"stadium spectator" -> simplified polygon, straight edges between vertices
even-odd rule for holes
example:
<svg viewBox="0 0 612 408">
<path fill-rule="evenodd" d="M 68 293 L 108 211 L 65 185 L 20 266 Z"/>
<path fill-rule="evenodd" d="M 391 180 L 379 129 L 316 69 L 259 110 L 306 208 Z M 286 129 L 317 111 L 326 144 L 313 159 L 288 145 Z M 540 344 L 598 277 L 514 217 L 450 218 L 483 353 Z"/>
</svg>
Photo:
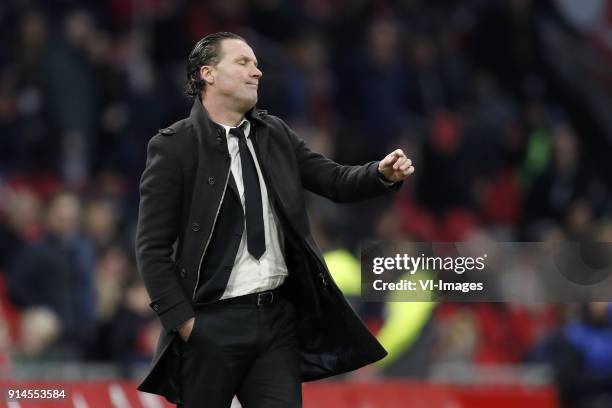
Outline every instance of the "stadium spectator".
<svg viewBox="0 0 612 408">
<path fill-rule="evenodd" d="M 593 408 L 610 406 L 612 402 L 612 309 L 608 302 L 591 302 L 580 306 L 576 317 L 569 319 L 537 352 L 539 358 L 552 363 L 560 389 L 564 406 L 580 408 Z"/>
<path fill-rule="evenodd" d="M 17 350 L 17 359 L 23 361 L 43 361 L 51 359 L 63 357 L 62 347 L 56 343 L 62 332 L 62 325 L 58 316 L 54 311 L 46 307 L 32 307 L 23 310 L 20 316 L 20 327 L 19 340 Z"/>
<path fill-rule="evenodd" d="M 92 333 L 94 313 L 95 297 L 93 282 L 94 254 L 92 243 L 81 232 L 81 204 L 79 196 L 69 192 L 60 192 L 50 201 L 46 216 L 46 230 L 41 240 L 25 247 L 16 255 L 8 272 L 7 279 L 10 299 L 20 308 L 25 308 L 41 306 L 50 308 L 58 317 L 62 332 L 61 341 L 63 352 L 57 354 L 77 358 L 82 356 Z"/>
</svg>

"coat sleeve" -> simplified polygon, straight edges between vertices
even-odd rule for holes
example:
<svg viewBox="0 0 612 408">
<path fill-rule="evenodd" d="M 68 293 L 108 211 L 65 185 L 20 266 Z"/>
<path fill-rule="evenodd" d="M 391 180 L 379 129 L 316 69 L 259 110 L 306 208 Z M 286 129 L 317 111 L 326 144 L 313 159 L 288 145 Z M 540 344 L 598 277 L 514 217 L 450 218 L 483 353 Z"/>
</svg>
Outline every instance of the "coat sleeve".
<svg viewBox="0 0 612 408">
<path fill-rule="evenodd" d="M 148 144 L 146 166 L 141 178 L 140 187 L 140 200 L 136 240 L 136 256 L 139 270 L 142 276 L 149 295 L 152 301 L 150 305 L 157 314 L 166 330 L 171 331 L 194 315 L 191 302 L 179 283 L 172 257 L 174 244 L 179 232 L 181 208 L 183 176 L 179 160 L 172 156 L 167 143 L 172 141 L 167 136 L 155 135 Z"/>
<path fill-rule="evenodd" d="M 402 182 L 389 185 L 381 180 L 377 170 L 379 161 L 375 161 L 356 166 L 341 165 L 326 157 L 309 149 L 301 138 L 283 122 L 281 121 L 289 136 L 298 162 L 302 186 L 307 190 L 336 202 L 348 202 L 362 200 L 398 190 L 401 186 Z"/>
</svg>

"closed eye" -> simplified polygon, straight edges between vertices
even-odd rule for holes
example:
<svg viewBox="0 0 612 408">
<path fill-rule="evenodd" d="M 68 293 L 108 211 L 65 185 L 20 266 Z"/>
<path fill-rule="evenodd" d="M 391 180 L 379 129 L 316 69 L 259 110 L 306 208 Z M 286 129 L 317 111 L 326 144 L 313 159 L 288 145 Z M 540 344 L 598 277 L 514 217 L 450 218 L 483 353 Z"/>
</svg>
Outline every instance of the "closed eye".
<svg viewBox="0 0 612 408">
<path fill-rule="evenodd" d="M 248 58 L 244 57 L 236 60 L 237 63 L 241 65 L 246 65 L 250 62 L 252 61 L 256 68 L 257 66 L 258 68 L 258 63 L 256 60 L 252 60 Z"/>
</svg>

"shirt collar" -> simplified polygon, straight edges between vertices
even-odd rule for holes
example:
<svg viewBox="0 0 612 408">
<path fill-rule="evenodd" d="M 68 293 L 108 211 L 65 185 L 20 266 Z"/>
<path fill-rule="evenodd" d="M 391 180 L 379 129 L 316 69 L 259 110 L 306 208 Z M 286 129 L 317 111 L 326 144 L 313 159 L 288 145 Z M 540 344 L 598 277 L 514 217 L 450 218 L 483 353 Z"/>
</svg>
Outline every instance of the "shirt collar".
<svg viewBox="0 0 612 408">
<path fill-rule="evenodd" d="M 243 126 L 243 130 L 246 138 L 248 138 L 250 135 L 251 124 L 250 123 L 246 118 L 243 118 L 243 119 L 239 124 L 237 127 L 239 127 Z M 230 129 L 234 128 L 234 127 L 222 124 L 218 125 L 222 126 L 225 130 L 226 137 L 230 137 L 229 136 Z"/>
</svg>

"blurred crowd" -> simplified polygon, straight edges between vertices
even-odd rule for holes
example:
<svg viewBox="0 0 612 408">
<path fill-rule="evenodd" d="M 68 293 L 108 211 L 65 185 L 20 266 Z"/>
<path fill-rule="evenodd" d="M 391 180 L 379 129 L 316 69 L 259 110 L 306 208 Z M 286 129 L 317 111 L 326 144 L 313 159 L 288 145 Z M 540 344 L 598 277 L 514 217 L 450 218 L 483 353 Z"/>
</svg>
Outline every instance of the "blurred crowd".
<svg viewBox="0 0 612 408">
<path fill-rule="evenodd" d="M 187 115 L 191 102 L 183 94 L 186 55 L 197 40 L 213 31 L 235 31 L 252 44 L 263 72 L 258 106 L 285 119 L 312 148 L 348 165 L 382 158 L 391 148 L 403 147 L 418 171 L 396 196 L 340 208 L 309 196 L 313 227 L 325 251 L 343 250 L 355 257 L 359 242 L 366 238 L 425 241 L 462 241 L 478 235 L 501 241 L 612 240 L 612 163 L 609 159 L 612 140 L 565 89 L 569 87 L 546 59 L 538 25 L 550 20 L 566 28 L 585 48 L 594 46 L 589 38 L 571 30 L 553 1 L 507 0 L 383 1 L 179 0 L 33 1 L 3 1 L 0 12 L 0 369 L 18 361 L 113 361 L 124 367 L 149 359 L 155 344 L 158 324 L 148 306 L 149 299 L 134 264 L 133 243 L 139 184 L 148 139 L 160 129 Z M 580 370 L 593 374 L 604 388 L 612 389 L 612 355 L 609 306 L 466 304 L 440 305 L 427 313 L 412 342 L 404 344 L 405 352 L 425 340 L 431 362 L 458 361 L 480 364 L 543 361 L 553 365 L 567 390 L 584 389 L 566 374 Z M 369 305 L 362 313 L 374 330 L 384 325 L 385 309 Z M 414 374 L 400 365 L 389 373 Z M 567 348 L 579 356 L 567 360 Z"/>
</svg>

